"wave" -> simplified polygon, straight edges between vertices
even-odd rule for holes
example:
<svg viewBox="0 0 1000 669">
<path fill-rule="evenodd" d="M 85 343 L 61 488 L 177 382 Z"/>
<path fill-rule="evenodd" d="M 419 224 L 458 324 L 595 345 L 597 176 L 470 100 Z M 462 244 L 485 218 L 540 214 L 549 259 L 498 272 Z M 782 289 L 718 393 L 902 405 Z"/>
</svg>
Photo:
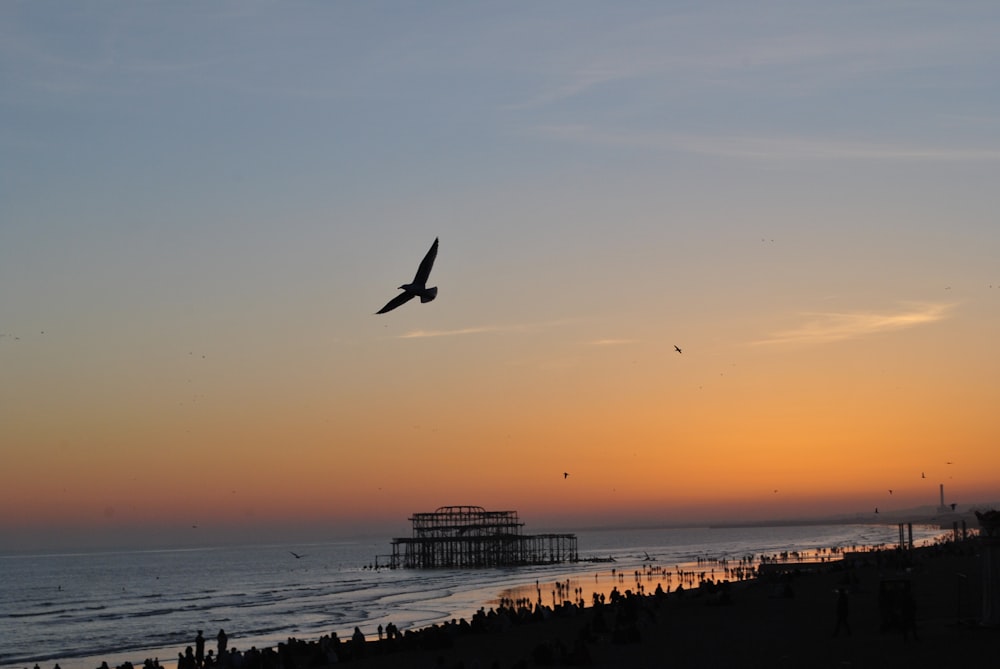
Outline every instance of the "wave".
<svg viewBox="0 0 1000 669">
<path fill-rule="evenodd" d="M 61 609 L 59 610 L 37 612 L 13 612 L 6 614 L 6 617 L 15 618 L 22 618 L 45 617 L 66 613 L 69 609 Z"/>
</svg>

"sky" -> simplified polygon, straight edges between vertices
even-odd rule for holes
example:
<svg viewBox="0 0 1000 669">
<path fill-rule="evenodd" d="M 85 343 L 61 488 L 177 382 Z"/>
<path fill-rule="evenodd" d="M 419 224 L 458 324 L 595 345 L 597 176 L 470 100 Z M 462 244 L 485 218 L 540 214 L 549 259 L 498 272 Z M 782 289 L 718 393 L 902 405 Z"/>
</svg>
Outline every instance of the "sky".
<svg viewBox="0 0 1000 669">
<path fill-rule="evenodd" d="M 61 544 L 176 543 L 357 532 L 366 528 L 406 537 L 409 515 L 452 504 L 517 511 L 527 530 L 858 514 L 936 504 L 941 483 L 949 503 L 981 504 L 1000 499 L 1000 260 L 1000 8 L 993 2 L 584 2 L 234 2 L 120 3 L 4 2 L 0 13 L 0 550 Z M 374 315 L 412 276 L 435 237 L 441 245 L 431 277 L 439 298 Z"/>
</svg>

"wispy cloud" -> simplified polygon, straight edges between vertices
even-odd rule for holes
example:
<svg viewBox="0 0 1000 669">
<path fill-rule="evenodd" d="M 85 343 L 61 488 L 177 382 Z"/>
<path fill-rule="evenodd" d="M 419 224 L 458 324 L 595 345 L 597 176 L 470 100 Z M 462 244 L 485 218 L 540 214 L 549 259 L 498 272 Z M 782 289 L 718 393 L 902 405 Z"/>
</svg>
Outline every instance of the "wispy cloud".
<svg viewBox="0 0 1000 669">
<path fill-rule="evenodd" d="M 950 65 L 981 62 L 983 52 L 993 52 L 995 39 L 991 22 L 976 22 L 972 15 L 960 21 L 903 24 L 889 19 L 884 24 L 871 14 L 837 6 L 812 7 L 803 11 L 804 22 L 793 12 L 781 12 L 785 20 L 762 16 L 754 5 L 737 3 L 727 9 L 727 21 L 721 24 L 714 12 L 676 8 L 667 11 L 607 13 L 600 32 L 591 36 L 569 29 L 568 38 L 554 43 L 547 39 L 554 25 L 544 32 L 547 41 L 537 43 L 530 60 L 538 92 L 506 107 L 510 109 L 536 108 L 589 94 L 606 85 L 631 86 L 623 97 L 689 95 L 694 91 L 726 89 L 744 93 L 749 85 L 759 95 L 790 94 L 848 86 L 859 80 L 867 89 L 873 79 Z"/>
<path fill-rule="evenodd" d="M 415 330 L 400 335 L 396 338 L 406 339 L 415 338 L 448 337 L 501 331 L 505 328 L 494 326 L 484 326 L 480 327 L 473 327 L 450 330 Z"/>
<path fill-rule="evenodd" d="M 561 325 L 574 321 L 568 320 L 504 325 L 494 325 L 478 326 L 448 330 L 413 330 L 397 336 L 396 338 L 405 339 L 440 337 L 448 337 L 479 334 L 507 332 L 527 332 Z"/>
<path fill-rule="evenodd" d="M 608 338 L 606 339 L 601 339 L 588 342 L 590 345 L 601 346 L 614 346 L 631 344 L 636 342 L 636 340 L 630 339 L 614 339 Z"/>
<path fill-rule="evenodd" d="M 1000 161 L 1000 149 L 978 148 L 915 146 L 843 140 L 828 138 L 789 137 L 715 136 L 675 136 L 672 140 L 672 145 L 679 150 L 722 157 L 758 159 L 809 160 L 856 160 L 921 161 Z"/>
<path fill-rule="evenodd" d="M 539 126 L 531 131 L 536 134 L 554 140 L 631 148 L 642 147 L 718 157 L 757 160 L 809 160 L 814 161 L 857 160 L 912 161 L 931 162 L 1000 161 L 1000 148 L 982 148 L 927 146 L 870 142 L 823 137 L 724 135 L 705 135 L 609 131 L 583 124 Z"/>
<path fill-rule="evenodd" d="M 797 327 L 773 333 L 770 337 L 754 342 L 755 345 L 796 344 L 805 345 L 827 343 L 915 327 L 936 322 L 946 318 L 953 305 L 945 304 L 914 304 L 893 312 L 809 312 L 802 314 L 804 322 Z"/>
<path fill-rule="evenodd" d="M 576 71 L 567 76 L 565 81 L 541 92 L 531 99 L 506 105 L 505 109 L 512 110 L 528 109 L 552 104 L 579 95 L 599 86 L 621 80 L 636 77 L 636 73 L 613 68 L 593 68 Z"/>
</svg>

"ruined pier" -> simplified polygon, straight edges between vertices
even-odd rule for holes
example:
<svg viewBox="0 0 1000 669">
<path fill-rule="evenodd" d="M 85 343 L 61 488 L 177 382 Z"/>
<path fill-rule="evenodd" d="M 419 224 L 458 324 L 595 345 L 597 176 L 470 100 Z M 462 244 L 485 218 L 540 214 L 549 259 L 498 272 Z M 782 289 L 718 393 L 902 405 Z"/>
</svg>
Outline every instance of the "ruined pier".
<svg viewBox="0 0 1000 669">
<path fill-rule="evenodd" d="M 577 537 L 572 534 L 549 534 L 527 535 L 521 533 L 522 525 L 516 511 L 488 511 L 478 506 L 445 506 L 428 513 L 416 513 L 409 519 L 412 524 L 412 536 L 392 539 L 391 568 L 482 568 L 548 564 L 578 561 Z"/>
</svg>

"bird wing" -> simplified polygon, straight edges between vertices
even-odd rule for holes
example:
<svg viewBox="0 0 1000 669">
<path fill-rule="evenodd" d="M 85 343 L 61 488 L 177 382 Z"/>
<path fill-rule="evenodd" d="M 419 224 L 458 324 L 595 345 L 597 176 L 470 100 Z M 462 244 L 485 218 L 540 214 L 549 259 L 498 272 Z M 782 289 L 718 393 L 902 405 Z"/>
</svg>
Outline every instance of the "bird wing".
<svg viewBox="0 0 1000 669">
<path fill-rule="evenodd" d="M 438 238 L 435 238 L 434 242 L 420 264 L 414 278 L 413 284 L 425 286 L 436 258 L 438 247 Z"/>
<path fill-rule="evenodd" d="M 392 310 L 400 306 L 415 297 L 415 294 L 410 292 L 403 292 L 395 297 L 379 310 L 376 314 L 383 314 Z"/>
</svg>

